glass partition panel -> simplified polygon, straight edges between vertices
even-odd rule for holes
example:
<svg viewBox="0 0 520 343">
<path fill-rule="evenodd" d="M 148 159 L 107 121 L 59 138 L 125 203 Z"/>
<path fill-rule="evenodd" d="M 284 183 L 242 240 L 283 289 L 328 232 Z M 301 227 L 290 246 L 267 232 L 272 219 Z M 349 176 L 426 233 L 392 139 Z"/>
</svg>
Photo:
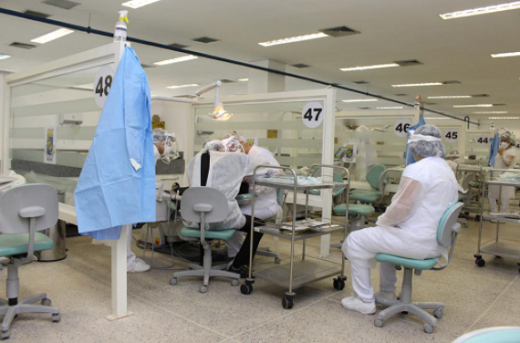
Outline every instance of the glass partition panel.
<svg viewBox="0 0 520 343">
<path fill-rule="evenodd" d="M 229 121 L 218 121 L 211 119 L 208 115 L 213 109 L 212 105 L 195 106 L 195 121 L 194 150 L 195 154 L 201 150 L 205 141 L 214 138 L 220 139 L 227 133 L 236 131 L 242 137 L 254 139 L 258 145 L 271 151 L 280 164 L 297 168 L 322 162 L 322 126 L 312 129 L 305 126 L 302 120 L 302 111 L 308 100 L 297 101 L 232 104 L 225 104 L 225 109 L 234 115 Z M 323 105 L 323 101 L 315 100 Z"/>
<path fill-rule="evenodd" d="M 488 165 L 488 160 L 492 135 L 491 132 L 481 131 L 482 132 L 474 131 L 468 131 L 466 134 L 466 144 L 465 161 L 476 161 L 483 165 Z"/>
</svg>

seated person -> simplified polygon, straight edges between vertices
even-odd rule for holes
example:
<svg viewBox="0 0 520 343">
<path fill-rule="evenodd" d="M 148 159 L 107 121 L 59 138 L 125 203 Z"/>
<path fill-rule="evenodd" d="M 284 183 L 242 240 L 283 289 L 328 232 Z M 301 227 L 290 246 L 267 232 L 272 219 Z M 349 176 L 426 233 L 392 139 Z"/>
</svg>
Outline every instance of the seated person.
<svg viewBox="0 0 520 343">
<path fill-rule="evenodd" d="M 453 172 L 444 159 L 446 154 L 442 141 L 441 131 L 434 125 L 424 125 L 417 129 L 409 138 L 409 148 L 416 162 L 405 168 L 398 190 L 386 212 L 378 218 L 375 226 L 350 233 L 343 244 L 342 250 L 350 262 L 352 285 L 356 295 L 344 298 L 340 304 L 347 309 L 366 314 L 374 314 L 376 310 L 374 290 L 370 282 L 370 269 L 375 267 L 375 256 L 380 253 L 392 254 L 415 259 L 425 259 L 447 254 L 447 250 L 437 244 L 437 231 L 440 220 L 447 209 L 458 201 L 457 182 Z M 380 263 L 380 291 L 378 296 L 395 299 L 396 270 L 394 265 L 387 263 Z"/>
<path fill-rule="evenodd" d="M 457 171 L 457 168 L 460 155 L 459 155 L 458 151 L 451 151 L 446 157 L 446 161 L 454 173 L 458 172 Z"/>
</svg>

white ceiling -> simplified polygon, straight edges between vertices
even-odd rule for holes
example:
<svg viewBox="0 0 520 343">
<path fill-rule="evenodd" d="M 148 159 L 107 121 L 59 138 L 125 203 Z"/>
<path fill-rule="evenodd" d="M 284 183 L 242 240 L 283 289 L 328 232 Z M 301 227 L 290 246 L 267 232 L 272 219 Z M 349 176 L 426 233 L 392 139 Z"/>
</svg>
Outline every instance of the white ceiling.
<svg viewBox="0 0 520 343">
<path fill-rule="evenodd" d="M 164 0 L 130 12 L 129 36 L 166 44 L 177 43 L 189 45 L 189 49 L 247 62 L 270 59 L 289 64 L 304 63 L 313 66 L 304 70 L 287 66 L 287 71 L 312 77 L 412 103 L 416 95 L 421 95 L 426 102 L 436 102 L 428 107 L 463 117 L 468 114 L 473 118 L 486 118 L 491 115 L 475 115 L 471 112 L 484 110 L 509 111 L 504 116 L 520 116 L 520 98 L 518 94 L 520 83 L 520 58 L 491 59 L 490 53 L 520 51 L 518 32 L 520 21 L 520 10 L 445 21 L 438 14 L 506 2 L 506 0 L 437 0 L 433 1 L 399 0 L 390 1 L 374 0 L 225 0 Z M 0 14 L 0 52 L 12 55 L 10 59 L 0 61 L 0 70 L 18 71 L 30 66 L 106 44 L 111 39 L 77 32 L 29 51 L 7 46 L 13 42 L 29 43 L 31 39 L 54 30 L 52 26 Z M 249 69 L 204 59 L 192 61 L 147 69 L 153 93 L 159 95 L 177 95 L 193 93 L 197 88 L 169 90 L 165 86 L 191 83 L 206 84 L 218 79 L 235 79 L 249 76 Z M 41 0 L 2 0 L 0 6 L 17 11 L 33 10 L 51 14 L 51 19 L 87 26 L 90 20 L 91 27 L 112 32 L 122 0 L 72 0 L 82 4 L 68 11 L 43 4 Z M 327 38 L 266 48 L 259 46 L 259 42 L 317 32 L 321 29 L 343 25 L 359 30 L 362 34 L 338 38 Z M 352 72 L 341 72 L 338 68 L 385 63 L 416 58 L 425 64 L 417 66 Z M 182 55 L 174 52 L 133 44 L 143 64 L 147 64 Z M 392 84 L 439 82 L 457 79 L 461 84 L 430 87 L 392 88 Z M 441 100 L 428 100 L 426 96 L 481 94 L 490 94 L 488 98 Z M 338 108 L 357 111 L 361 107 L 392 106 L 387 102 L 380 101 L 372 103 L 338 103 Z M 453 104 L 473 104 L 478 103 L 507 104 L 498 108 L 454 109 Z M 287 89 L 319 88 L 323 86 L 291 79 L 286 81 Z M 224 94 L 247 93 L 247 83 L 225 84 Z M 221 39 L 218 43 L 202 44 L 190 39 L 205 36 Z M 362 97 L 343 91 L 338 93 L 338 100 Z M 359 86 L 351 82 L 360 80 L 369 81 L 369 85 Z M 399 93 L 407 93 L 406 97 L 395 97 Z"/>
</svg>

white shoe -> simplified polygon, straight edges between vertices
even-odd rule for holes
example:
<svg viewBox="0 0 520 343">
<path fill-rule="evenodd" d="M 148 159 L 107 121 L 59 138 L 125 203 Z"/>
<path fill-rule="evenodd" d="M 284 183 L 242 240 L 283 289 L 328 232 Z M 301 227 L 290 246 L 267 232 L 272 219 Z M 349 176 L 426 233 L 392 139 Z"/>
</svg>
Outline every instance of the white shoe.
<svg viewBox="0 0 520 343">
<path fill-rule="evenodd" d="M 376 313 L 376 307 L 375 302 L 365 302 L 360 299 L 356 296 L 352 296 L 350 297 L 344 298 L 341 302 L 342 306 L 347 309 L 349 310 L 356 311 L 363 314 L 367 315 Z"/>
<path fill-rule="evenodd" d="M 129 273 L 136 273 L 145 272 L 151 269 L 150 265 L 149 265 L 141 259 L 137 258 L 136 257 L 134 267 L 128 270 Z"/>
<path fill-rule="evenodd" d="M 396 293 L 394 292 L 390 292 L 380 291 L 376 293 L 375 296 L 376 299 L 380 299 L 384 301 L 393 301 L 397 300 Z"/>
</svg>

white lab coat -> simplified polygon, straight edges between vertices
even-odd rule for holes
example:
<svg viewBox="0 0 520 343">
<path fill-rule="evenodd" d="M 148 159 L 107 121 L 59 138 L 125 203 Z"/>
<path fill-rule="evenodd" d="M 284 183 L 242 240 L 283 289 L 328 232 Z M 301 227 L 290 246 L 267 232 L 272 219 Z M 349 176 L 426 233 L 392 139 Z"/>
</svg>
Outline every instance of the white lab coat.
<svg viewBox="0 0 520 343">
<path fill-rule="evenodd" d="M 407 179 L 409 185 L 414 185 L 414 189 L 404 189 L 402 180 L 398 191 L 386 213 L 378 219 L 377 226 L 353 232 L 347 238 L 342 247 L 343 252 L 350 262 L 352 267 L 352 280 L 354 289 L 360 298 L 367 301 L 373 301 L 373 290 L 370 284 L 370 274 L 369 269 L 375 266 L 375 256 L 379 253 L 392 254 L 408 258 L 420 259 L 433 258 L 442 255 L 446 256 L 447 250 L 437 244 L 437 233 L 440 220 L 447 209 L 458 201 L 457 182 L 451 169 L 444 159 L 437 157 L 428 157 L 406 167 L 403 173 L 403 180 Z M 382 291 L 390 291 L 395 290 L 395 270 L 382 263 L 381 286 Z M 415 198 L 407 205 L 407 194 Z M 392 227 L 384 223 L 395 223 Z"/>
<path fill-rule="evenodd" d="M 255 217 L 264 220 L 276 216 L 283 211 L 277 200 L 277 192 L 275 188 L 269 187 L 255 186 L 257 196 L 255 200 Z M 246 175 L 246 180 L 251 186 L 252 182 L 254 169 L 260 165 L 266 165 L 279 166 L 278 162 L 270 151 L 266 149 L 257 146 L 253 146 L 247 155 L 249 160 Z M 226 242 L 228 250 L 228 257 L 234 257 L 241 248 L 244 238 L 242 232 L 238 232 Z M 279 169 L 274 169 L 262 168 L 257 170 L 257 179 L 271 177 L 284 173 Z M 243 214 L 251 216 L 252 208 L 252 204 L 248 203 L 239 207 Z M 254 191 L 250 187 L 250 192 Z"/>
<path fill-rule="evenodd" d="M 489 199 L 489 206 L 490 212 L 496 212 L 497 210 L 496 200 L 500 199 L 501 204 L 500 207 L 500 211 L 503 212 L 507 211 L 509 206 L 509 199 L 514 198 L 515 194 L 515 187 L 507 187 L 503 186 L 500 192 L 500 186 L 489 186 L 489 191 L 488 195 Z M 503 152 L 503 157 L 498 154 L 495 157 L 495 164 L 494 168 L 501 169 L 513 169 L 518 159 L 518 151 L 515 147 L 511 147 Z M 508 166 L 505 164 L 504 159 L 509 159 L 512 155 L 513 159 L 512 163 Z M 493 172 L 491 176 L 496 177 L 504 173 L 502 172 Z"/>
</svg>

